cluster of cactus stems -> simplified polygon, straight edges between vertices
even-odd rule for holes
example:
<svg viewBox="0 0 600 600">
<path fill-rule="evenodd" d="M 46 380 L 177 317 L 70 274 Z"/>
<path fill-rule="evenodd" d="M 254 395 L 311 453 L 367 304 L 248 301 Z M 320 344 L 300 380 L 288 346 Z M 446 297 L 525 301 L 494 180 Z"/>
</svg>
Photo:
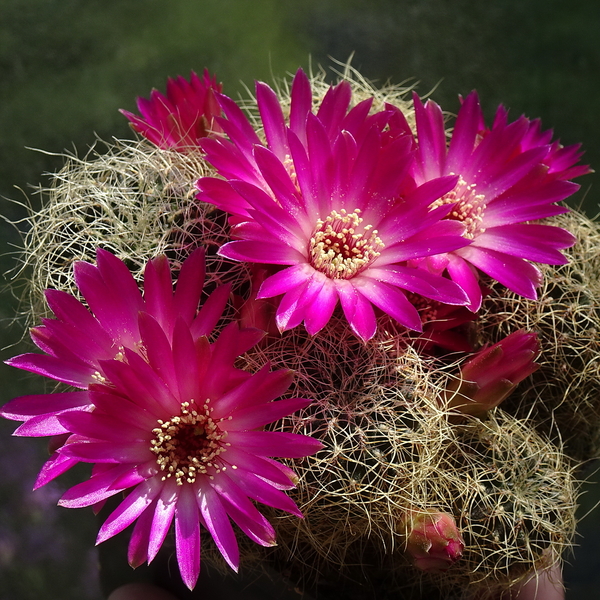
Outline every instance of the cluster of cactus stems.
<svg viewBox="0 0 600 600">
<path fill-rule="evenodd" d="M 570 231 L 578 242 L 563 244 L 564 264 L 541 265 L 536 298 L 528 298 L 480 273 L 478 293 L 470 293 L 471 310 L 422 297 L 413 302 L 423 322 L 423 333 L 415 333 L 378 309 L 375 332 L 369 337 L 338 308 L 317 332 L 285 325 L 276 297 L 260 292 L 274 271 L 271 265 L 238 260 L 221 247 L 246 235 L 240 214 L 254 211 L 240 207 L 233 219 L 204 199 L 222 175 L 204 157 L 220 165 L 216 141 L 242 127 L 213 77 L 171 80 L 168 98 L 157 93 L 139 105 L 142 118 L 126 112 L 136 129 L 152 141 L 119 141 L 102 152 L 82 158 L 70 157 L 45 194 L 44 206 L 30 217 L 31 229 L 26 233 L 22 268 L 29 278 L 23 305 L 28 322 L 47 316 L 42 291 L 50 287 L 78 295 L 71 268 L 79 259 L 94 262 L 98 245 L 117 255 L 140 281 L 145 263 L 158 254 L 166 252 L 175 273 L 195 247 L 206 249 L 206 293 L 225 283 L 232 289 L 224 317 L 267 332 L 264 338 L 237 359 L 236 367 L 255 372 L 266 366 L 295 371 L 293 383 L 283 397 L 311 399 L 311 403 L 270 426 L 273 430 L 313 437 L 324 447 L 312 456 L 286 460 L 299 479 L 289 494 L 304 515 L 303 520 L 270 508 L 265 512 L 275 531 L 278 547 L 264 548 L 240 538 L 242 568 L 267 560 L 299 579 L 303 585 L 335 595 L 324 581 L 346 581 L 344 595 L 354 585 L 364 595 L 370 590 L 380 598 L 436 591 L 445 597 L 490 598 L 522 582 L 563 555 L 574 535 L 578 468 L 600 450 L 600 401 L 597 382 L 600 357 L 599 282 L 600 228 L 578 212 L 550 211 L 542 224 Z M 352 90 L 352 107 L 371 98 L 371 114 L 391 106 L 402 114 L 408 127 L 416 132 L 415 113 L 432 115 L 432 106 L 405 100 L 406 90 L 392 86 L 376 90 L 348 65 L 342 77 Z M 185 136 L 150 125 L 173 107 L 188 85 L 200 89 L 210 114 L 197 127 L 186 114 Z M 264 116 L 266 110 L 251 99 L 243 105 L 261 143 L 275 136 Z M 311 78 L 312 105 L 317 111 L 330 89 L 322 72 Z M 467 252 L 455 251 L 445 280 L 464 281 Z M 284 116 L 294 124 L 293 93 L 286 81 L 276 91 Z M 220 562 L 219 550 L 207 546 L 202 559 Z M 537 130 L 523 144 L 523 152 L 535 152 L 534 137 L 544 135 Z M 236 181 L 226 194 L 242 192 L 250 197 L 248 189 Z M 221 119 L 216 96 L 229 113 L 229 121 Z M 198 200 L 197 180 L 207 178 Z M 204 145 L 200 137 L 213 135 L 213 142 Z"/>
</svg>

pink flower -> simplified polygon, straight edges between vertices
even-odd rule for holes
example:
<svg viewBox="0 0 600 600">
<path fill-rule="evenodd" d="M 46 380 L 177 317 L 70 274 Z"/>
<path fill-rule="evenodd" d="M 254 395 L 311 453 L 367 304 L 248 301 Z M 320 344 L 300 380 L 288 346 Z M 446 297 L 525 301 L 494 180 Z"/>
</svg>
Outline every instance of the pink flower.
<svg viewBox="0 0 600 600">
<path fill-rule="evenodd" d="M 370 115 L 372 100 L 365 100 L 350 109 L 351 86 L 345 81 L 329 89 L 315 115 L 310 81 L 301 70 L 293 78 L 289 122 L 285 120 L 277 95 L 265 84 L 257 83 L 256 96 L 267 142 L 264 146 L 240 108 L 227 97 L 218 96 L 227 119 L 218 119 L 229 139 L 219 137 L 203 141 L 207 159 L 225 179 L 207 178 L 199 179 L 200 198 L 232 214 L 234 240 L 220 248 L 220 254 L 231 259 L 280 266 L 280 270 L 263 282 L 257 298 L 282 296 L 275 319 L 281 332 L 303 322 L 311 335 L 325 327 L 339 301 L 353 332 L 366 341 L 371 338 L 376 330 L 374 305 L 410 329 L 421 330 L 420 317 L 402 290 L 406 290 L 449 304 L 465 304 L 467 300 L 461 289 L 446 278 L 407 266 L 408 260 L 451 251 L 469 242 L 461 235 L 465 227 L 457 221 L 442 220 L 452 207 L 446 205 L 430 211 L 429 205 L 455 187 L 456 176 L 440 177 L 416 188 L 408 175 L 412 159 L 413 138 L 401 112 L 393 107 Z"/>
<path fill-rule="evenodd" d="M 293 378 L 290 370 L 270 371 L 268 364 L 254 375 L 234 367 L 234 360 L 263 337 L 259 330 L 240 330 L 235 322 L 227 325 L 212 345 L 208 340 L 230 294 L 227 288 L 217 289 L 196 313 L 203 283 L 204 255 L 197 251 L 183 264 L 174 294 L 166 257 L 156 258 L 146 266 L 143 297 L 123 263 L 105 251 L 98 251 L 98 267 L 79 262 L 76 268 L 77 282 L 92 311 L 67 294 L 56 292 L 48 294 L 57 318 L 48 320 L 33 337 L 47 354 L 16 357 L 9 364 L 83 387 L 85 391 L 19 398 L 8 403 L 0 413 L 7 418 L 26 421 L 17 431 L 19 435 L 63 435 L 67 438 L 42 470 L 36 486 L 41 486 L 77 462 L 94 463 L 91 478 L 69 489 L 58 504 L 72 508 L 102 504 L 108 498 L 126 491 L 127 495 L 99 529 L 98 544 L 136 522 L 129 545 L 129 560 L 133 567 L 154 559 L 173 522 L 177 557 L 184 584 L 193 589 L 200 569 L 200 524 L 209 532 L 228 564 L 237 571 L 240 557 L 231 519 L 254 541 L 265 546 L 274 545 L 275 531 L 251 500 L 301 516 L 296 504 L 282 491 L 294 487 L 296 477 L 292 470 L 270 457 L 300 458 L 320 450 L 321 443 L 303 435 L 263 430 L 265 426 L 311 403 L 299 398 L 273 401 L 287 390 Z"/>
<path fill-rule="evenodd" d="M 499 108 L 491 129 L 485 129 L 477 95 L 474 91 L 465 100 L 459 112 L 450 143 L 447 147 L 444 120 L 440 106 L 429 100 L 424 106 L 415 94 L 414 100 L 418 143 L 414 172 L 416 184 L 421 184 L 443 176 L 456 175 L 458 179 L 455 188 L 435 203 L 433 207 L 451 203 L 453 207 L 447 218 L 462 222 L 466 227 L 464 235 L 471 243 L 439 258 L 433 272 L 442 272 L 445 268 L 452 279 L 461 285 L 470 298 L 470 309 L 477 311 L 481 303 L 478 269 L 520 295 L 534 300 L 542 277 L 540 270 L 528 261 L 549 264 L 565 264 L 567 260 L 560 251 L 575 244 L 576 238 L 565 230 L 557 227 L 529 222 L 566 212 L 567 208 L 555 204 L 574 193 L 580 186 L 565 180 L 590 172 L 587 166 L 573 166 L 580 158 L 578 145 L 564 148 L 557 142 L 551 143 L 552 132 L 541 132 L 539 121 L 531 121 L 524 117 L 507 124 L 507 113 L 503 107 Z"/>
<path fill-rule="evenodd" d="M 97 266 L 81 261 L 76 263 L 74 269 L 75 281 L 90 310 L 70 294 L 57 290 L 46 290 L 46 300 L 56 318 L 44 319 L 42 324 L 30 331 L 32 340 L 45 354 L 27 353 L 8 360 L 6 364 L 54 379 L 59 382 L 85 390 L 92 384 L 106 380 L 102 361 L 121 358 L 125 349 L 135 352 L 144 352 L 138 322 L 138 313 L 142 311 L 156 318 L 171 341 L 176 320 L 182 319 L 198 338 L 211 332 L 220 317 L 229 295 L 229 289 L 225 286 L 215 291 L 197 316 L 197 311 L 204 280 L 204 255 L 202 250 L 195 251 L 182 265 L 176 290 L 174 295 L 167 259 L 163 256 L 150 261 L 145 270 L 144 291 L 142 295 L 128 268 L 110 252 L 97 249 Z M 6 418 L 24 422 L 14 434 L 25 436 L 60 436 L 68 433 L 57 418 L 64 412 L 88 409 L 90 401 L 86 391 L 69 391 L 17 398 L 6 404 L 0 412 Z M 35 487 L 43 485 L 69 468 L 76 462 L 55 454 L 43 467 Z"/>
<path fill-rule="evenodd" d="M 435 573 L 445 571 L 461 557 L 464 549 L 464 542 L 453 517 L 447 513 L 434 511 L 429 513 L 416 513 L 411 516 L 408 525 L 407 551 L 413 556 L 415 566 L 424 571 Z"/>
<path fill-rule="evenodd" d="M 465 414 L 480 416 L 499 405 L 513 390 L 519 383 L 538 369 L 540 365 L 534 362 L 540 353 L 539 341 L 536 333 L 527 333 L 523 329 L 509 335 L 494 345 L 479 352 L 462 366 L 460 377 L 449 385 L 445 393 L 449 408 L 454 408 Z"/>
<path fill-rule="evenodd" d="M 129 119 L 134 129 L 160 148 L 184 151 L 198 147 L 200 139 L 221 130 L 213 120 L 221 111 L 215 97 L 215 92 L 221 92 L 222 85 L 216 83 L 216 76 L 210 77 L 209 72 L 205 69 L 202 80 L 192 71 L 189 82 L 182 76 L 168 79 L 166 97 L 156 90 L 152 90 L 150 99 L 138 98 L 137 105 L 142 117 L 125 110 L 119 111 Z"/>
</svg>

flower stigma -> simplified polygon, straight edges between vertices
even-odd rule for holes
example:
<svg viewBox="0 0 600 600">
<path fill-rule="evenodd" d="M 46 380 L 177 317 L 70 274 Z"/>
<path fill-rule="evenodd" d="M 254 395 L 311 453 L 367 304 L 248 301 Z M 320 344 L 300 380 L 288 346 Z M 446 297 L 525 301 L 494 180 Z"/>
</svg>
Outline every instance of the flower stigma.
<svg viewBox="0 0 600 600">
<path fill-rule="evenodd" d="M 360 208 L 349 213 L 344 209 L 339 212 L 333 210 L 324 220 L 318 219 L 309 244 L 309 255 L 311 265 L 317 270 L 334 279 L 350 279 L 367 267 L 379 256 L 385 245 L 378 235 L 378 231 L 371 225 L 362 226 L 362 232 L 356 231 L 364 220 L 360 216 Z"/>
<path fill-rule="evenodd" d="M 193 484 L 199 475 L 206 474 L 209 469 L 214 469 L 217 474 L 226 468 L 214 462 L 216 458 L 226 450 L 227 444 L 220 441 L 226 436 L 226 432 L 220 430 L 218 424 L 220 420 L 213 420 L 210 415 L 213 409 L 209 407 L 209 402 L 208 398 L 199 411 L 194 408 L 194 399 L 181 403 L 181 414 L 171 417 L 168 421 L 158 420 L 158 426 L 151 431 L 155 436 L 151 443 L 151 451 L 156 454 L 157 464 L 164 473 L 162 481 L 174 476 L 178 485 L 182 485 L 186 482 Z"/>
</svg>

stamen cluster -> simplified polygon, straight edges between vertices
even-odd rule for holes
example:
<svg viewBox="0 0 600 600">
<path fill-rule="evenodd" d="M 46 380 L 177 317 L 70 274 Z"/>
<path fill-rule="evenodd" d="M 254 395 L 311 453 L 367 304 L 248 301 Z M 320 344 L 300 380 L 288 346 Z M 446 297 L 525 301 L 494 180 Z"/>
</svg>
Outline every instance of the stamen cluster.
<svg viewBox="0 0 600 600">
<path fill-rule="evenodd" d="M 214 459 L 225 451 L 226 446 L 220 441 L 226 436 L 226 432 L 221 431 L 218 425 L 219 420 L 215 421 L 210 417 L 211 411 L 208 398 L 204 404 L 200 413 L 193 408 L 194 400 L 182 403 L 181 413 L 165 421 L 158 419 L 158 426 L 151 431 L 156 436 L 151 442 L 151 451 L 157 455 L 157 463 L 161 470 L 165 472 L 162 481 L 174 476 L 178 486 L 185 482 L 194 483 L 198 474 L 206 474 L 211 467 L 218 474 L 221 469 Z"/>
<path fill-rule="evenodd" d="M 338 279 L 350 279 L 360 272 L 369 265 L 379 256 L 385 245 L 378 235 L 378 231 L 370 224 L 363 227 L 363 232 L 357 232 L 357 228 L 362 224 L 363 220 L 360 216 L 360 209 L 356 209 L 349 214 L 344 208 L 339 211 L 334 210 L 324 220 L 318 219 L 309 247 L 311 265 L 331 278 Z"/>
<path fill-rule="evenodd" d="M 465 229 L 463 236 L 472 240 L 487 230 L 482 226 L 486 205 L 486 200 L 484 195 L 476 192 L 477 184 L 468 184 L 460 175 L 458 181 L 454 189 L 443 196 L 432 204 L 432 209 L 449 204 L 454 204 L 453 208 L 446 218 L 459 221 L 465 225 Z"/>
</svg>

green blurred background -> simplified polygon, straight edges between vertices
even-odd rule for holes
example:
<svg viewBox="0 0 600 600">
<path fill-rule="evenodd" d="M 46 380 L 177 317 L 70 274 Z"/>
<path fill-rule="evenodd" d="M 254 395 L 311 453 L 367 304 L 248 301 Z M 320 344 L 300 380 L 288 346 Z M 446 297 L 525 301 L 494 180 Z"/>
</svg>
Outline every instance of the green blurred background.
<svg viewBox="0 0 600 600">
<path fill-rule="evenodd" d="M 380 82 L 417 82 L 421 95 L 435 88 L 433 96 L 446 110 L 457 111 L 459 95 L 477 89 L 489 118 L 499 103 L 504 103 L 514 116 L 541 117 L 545 128 L 553 128 L 565 145 L 582 141 L 588 163 L 600 167 L 600 43 L 600 5 L 597 0 L 583 0 L 569 4 L 556 0 L 498 0 L 489 3 L 470 0 L 87 0 L 0 0 L 0 214 L 12 223 L 25 217 L 25 193 L 34 206 L 38 201 L 31 185 L 49 182 L 44 173 L 59 169 L 64 159 L 53 155 L 66 149 L 83 155 L 96 138 L 127 137 L 130 129 L 117 108 L 135 109 L 135 96 L 147 96 L 152 86 L 163 90 L 167 77 L 208 68 L 224 83 L 225 92 L 235 97 L 256 79 L 270 81 L 313 63 L 331 68 L 331 58 L 344 61 L 354 52 L 353 64 L 366 78 Z M 43 440 L 11 438 L 12 423 L 0 422 L 0 600 L 100 600 L 96 551 L 92 549 L 97 525 L 90 511 L 69 511 L 53 506 L 69 482 L 62 479 L 33 494 L 29 492 L 45 453 Z M 599 509 L 580 524 L 579 548 L 566 572 L 569 598 L 596 598 L 600 582 L 600 513 Z M 21 323 L 11 323 L 19 305 L 6 286 L 0 306 L 2 325 L 2 360 L 23 350 Z M 41 381 L 1 366 L 1 404 L 12 397 L 42 390 Z M 572 203 L 595 216 L 600 200 L 598 174 L 582 179 L 582 188 Z M 20 237 L 16 228 L 1 221 L 1 272 L 13 267 Z M 582 516 L 595 505 L 599 486 L 587 486 L 581 509 Z"/>
</svg>

